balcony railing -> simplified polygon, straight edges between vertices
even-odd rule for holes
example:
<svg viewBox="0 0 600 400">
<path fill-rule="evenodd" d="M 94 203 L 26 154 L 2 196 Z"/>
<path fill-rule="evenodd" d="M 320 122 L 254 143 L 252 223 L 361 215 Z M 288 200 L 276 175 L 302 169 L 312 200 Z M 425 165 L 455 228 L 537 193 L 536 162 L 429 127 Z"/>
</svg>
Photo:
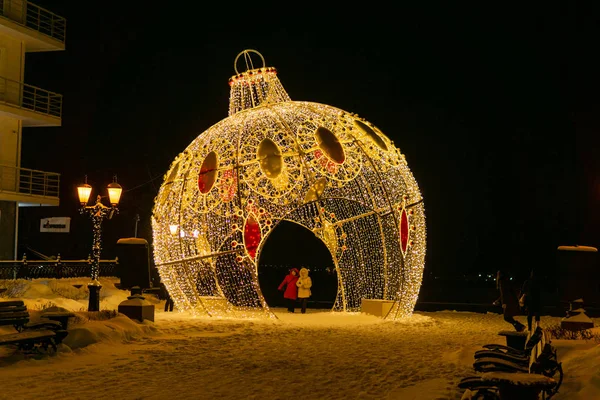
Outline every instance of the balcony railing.
<svg viewBox="0 0 600 400">
<path fill-rule="evenodd" d="M 55 14 L 43 8 L 24 0 L 0 0 L 0 15 L 10 19 L 24 26 L 51 37 L 63 43 L 65 42 L 66 30 L 66 19 Z"/>
<path fill-rule="evenodd" d="M 0 165 L 0 191 L 11 192 L 22 194 L 57 198 L 59 195 L 60 174 L 56 173 L 40 171 L 12 166 Z"/>
<path fill-rule="evenodd" d="M 22 109 L 28 110 L 43 114 L 54 116 L 60 118 L 62 114 L 62 95 L 52 92 L 30 85 L 3 77 L 0 77 L 0 103 L 10 104 Z"/>
</svg>

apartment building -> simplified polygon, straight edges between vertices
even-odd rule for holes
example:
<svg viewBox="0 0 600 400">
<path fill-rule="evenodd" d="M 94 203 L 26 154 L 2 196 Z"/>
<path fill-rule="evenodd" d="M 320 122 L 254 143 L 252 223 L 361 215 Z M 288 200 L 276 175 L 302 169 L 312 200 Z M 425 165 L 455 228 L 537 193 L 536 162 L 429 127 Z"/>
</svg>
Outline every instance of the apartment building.
<svg viewBox="0 0 600 400">
<path fill-rule="evenodd" d="M 61 127 L 62 109 L 62 95 L 28 84 L 24 75 L 26 54 L 32 52 L 65 50 L 66 19 L 25 0 L 0 0 L 0 260 L 16 259 L 19 208 L 30 206 L 59 206 L 59 192 L 60 174 L 51 172 L 30 169 L 21 164 L 22 146 L 22 129 L 26 127 Z"/>
</svg>

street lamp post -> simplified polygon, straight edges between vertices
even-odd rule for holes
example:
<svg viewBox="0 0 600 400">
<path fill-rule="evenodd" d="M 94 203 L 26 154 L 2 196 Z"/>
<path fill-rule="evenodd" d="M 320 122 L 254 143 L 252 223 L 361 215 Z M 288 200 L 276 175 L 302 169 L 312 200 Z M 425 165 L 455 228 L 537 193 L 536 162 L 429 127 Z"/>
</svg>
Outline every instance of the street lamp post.
<svg viewBox="0 0 600 400">
<path fill-rule="evenodd" d="M 91 206 L 87 205 L 92 189 L 92 188 L 87 182 L 87 175 L 84 184 L 78 186 L 78 194 L 81 206 L 79 210 L 81 214 L 87 213 L 92 218 L 93 226 L 93 242 L 92 253 L 93 255 L 91 269 L 91 281 L 88 285 L 89 293 L 89 298 L 88 311 L 99 311 L 100 307 L 100 292 L 101 286 L 99 280 L 99 270 L 101 247 L 101 224 L 106 216 L 110 220 L 116 211 L 118 214 L 118 205 L 122 191 L 122 187 L 116 182 L 116 176 L 114 176 L 113 182 L 107 186 L 110 206 L 105 206 L 101 200 L 102 196 L 98 195 L 95 204 Z"/>
</svg>

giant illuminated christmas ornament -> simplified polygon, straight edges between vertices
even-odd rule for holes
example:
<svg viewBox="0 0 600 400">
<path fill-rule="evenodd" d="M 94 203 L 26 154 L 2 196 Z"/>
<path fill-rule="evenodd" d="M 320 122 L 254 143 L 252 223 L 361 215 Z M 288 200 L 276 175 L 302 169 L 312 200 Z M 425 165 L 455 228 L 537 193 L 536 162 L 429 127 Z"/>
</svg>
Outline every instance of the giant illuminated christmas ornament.
<svg viewBox="0 0 600 400">
<path fill-rule="evenodd" d="M 339 287 L 332 311 L 360 311 L 362 299 L 381 299 L 395 301 L 385 318 L 393 319 L 412 315 L 422 281 L 426 244 L 426 231 L 423 201 L 420 191 L 403 155 L 390 139 L 371 123 L 355 114 L 328 105 L 311 102 L 292 101 L 281 84 L 273 67 L 265 67 L 264 57 L 254 50 L 245 50 L 236 57 L 234 64 L 236 75 L 230 79 L 229 116 L 199 135 L 173 162 L 157 195 L 152 220 L 155 265 L 178 309 L 211 316 L 262 316 L 276 318 L 262 295 L 258 279 L 259 258 L 263 247 L 274 227 L 281 221 L 293 222 L 310 230 L 329 248 L 337 273 Z M 247 71 L 239 73 L 237 67 L 241 56 L 246 62 Z M 259 56 L 263 67 L 254 68 Z"/>
</svg>

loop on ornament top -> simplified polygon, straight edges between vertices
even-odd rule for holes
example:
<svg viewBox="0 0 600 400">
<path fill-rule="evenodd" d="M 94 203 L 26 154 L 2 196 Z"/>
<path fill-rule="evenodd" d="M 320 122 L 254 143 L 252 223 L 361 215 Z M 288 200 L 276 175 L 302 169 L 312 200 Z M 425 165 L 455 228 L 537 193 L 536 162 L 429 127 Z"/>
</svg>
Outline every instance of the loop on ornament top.
<svg viewBox="0 0 600 400">
<path fill-rule="evenodd" d="M 266 66 L 264 57 L 257 51 L 252 49 L 246 49 L 238 54 L 235 59 L 234 64 L 234 68 L 235 72 L 239 75 L 240 73 L 237 68 L 237 64 L 239 59 L 242 55 L 244 56 L 244 60 L 246 64 L 246 71 L 250 70 L 255 69 L 255 68 L 252 61 L 251 53 L 253 53 L 257 54 L 260 58 L 262 62 L 262 69 Z"/>
</svg>

